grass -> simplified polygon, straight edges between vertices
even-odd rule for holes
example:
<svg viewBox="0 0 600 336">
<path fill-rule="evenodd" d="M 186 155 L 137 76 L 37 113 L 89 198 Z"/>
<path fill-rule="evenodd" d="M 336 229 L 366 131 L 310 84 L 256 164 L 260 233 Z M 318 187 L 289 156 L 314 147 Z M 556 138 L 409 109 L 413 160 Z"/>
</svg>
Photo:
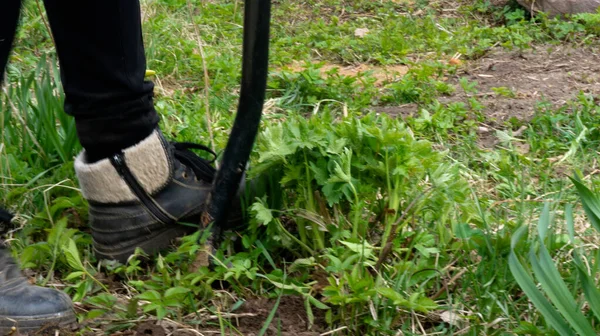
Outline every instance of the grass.
<svg viewBox="0 0 600 336">
<path fill-rule="evenodd" d="M 496 8 L 486 2 L 286 0 L 274 2 L 271 66 L 265 114 L 248 175 L 264 182 L 269 192 L 249 205 L 252 218 L 246 230 L 232 234 L 238 241 L 224 244 L 217 255 L 223 266 L 191 272 L 189 266 L 199 247 L 194 236 L 184 238 L 181 246 L 153 259 L 140 252 L 125 265 L 97 261 L 91 251 L 85 203 L 71 167 L 79 148 L 72 120 L 61 111 L 63 99 L 51 40 L 34 2 L 26 5 L 23 25 L 0 100 L 0 201 L 18 214 L 19 227 L 8 235 L 14 254 L 38 284 L 60 288 L 75 300 L 82 331 L 110 333 L 134 328 L 144 320 L 160 319 L 168 325 L 234 335 L 249 332 L 247 324 L 239 324 L 245 305 L 263 297 L 271 300 L 253 333 L 282 335 L 290 318 L 283 313 L 289 296 L 298 297 L 296 311 L 302 310 L 308 327 L 335 335 L 533 335 L 574 334 L 568 322 L 586 320 L 589 326 L 575 323 L 575 330 L 599 332 L 593 292 L 598 251 L 596 234 L 586 223 L 595 221 L 587 208 L 582 208 L 570 172 L 575 171 L 592 190 L 598 187 L 596 149 L 600 143 L 597 98 L 583 93 L 559 107 L 540 101 L 531 120 L 512 119 L 498 124 L 500 144 L 492 149 L 481 148 L 478 128 L 492 121 L 477 96 L 478 84 L 462 78 L 456 86 L 447 81 L 460 67 L 447 61 L 459 54 L 463 63 L 473 61 L 497 48 L 526 51 L 534 46 L 569 45 L 578 48 L 598 46 L 598 14 L 582 15 L 565 20 L 531 17 L 515 4 Z M 242 1 L 191 1 L 192 13 L 184 0 L 143 1 L 143 11 L 148 67 L 156 72 L 156 102 L 164 132 L 173 139 L 211 144 L 210 128 L 218 152 L 224 148 L 236 107 L 240 76 Z M 324 73 L 322 65 L 359 63 L 375 66 L 408 65 L 408 74 L 381 81 L 369 71 L 348 77 L 334 68 Z M 397 117 L 376 111 L 404 104 L 416 104 L 421 108 L 416 115 Z M 443 103 L 441 98 L 459 90 L 474 93 L 468 103 Z M 500 98 L 514 99 L 519 94 L 500 85 L 492 90 Z M 206 88 L 200 42 L 203 46 L 211 86 Z M 206 92 L 212 123 L 205 121 Z M 362 39 L 354 34 L 359 27 L 370 30 Z M 560 315 L 575 306 L 582 314 Z M 554 263 L 557 271 L 543 273 L 539 262 L 547 269 Z M 550 281 L 561 276 L 565 287 Z M 511 132 L 526 124 L 520 136 Z"/>
</svg>

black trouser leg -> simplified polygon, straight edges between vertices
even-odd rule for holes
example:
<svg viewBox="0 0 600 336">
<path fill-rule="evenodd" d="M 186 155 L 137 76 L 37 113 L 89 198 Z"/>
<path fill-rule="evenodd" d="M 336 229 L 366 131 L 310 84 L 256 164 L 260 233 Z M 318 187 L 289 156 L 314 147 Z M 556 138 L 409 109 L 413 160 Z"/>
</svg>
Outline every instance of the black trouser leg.
<svg viewBox="0 0 600 336">
<path fill-rule="evenodd" d="M 45 5 L 56 44 L 60 65 L 62 81 L 66 96 L 65 112 L 75 117 L 79 140 L 88 153 L 88 159 L 95 161 L 122 149 L 133 145 L 148 136 L 157 126 L 159 119 L 153 105 L 153 83 L 144 80 L 146 65 L 142 36 L 140 6 L 139 0 L 103 0 L 99 1 L 79 0 L 44 0 Z"/>
<path fill-rule="evenodd" d="M 3 79 L 6 66 L 12 45 L 18 22 L 21 4 L 21 0 L 3 0 L 0 6 L 0 85 Z"/>
</svg>

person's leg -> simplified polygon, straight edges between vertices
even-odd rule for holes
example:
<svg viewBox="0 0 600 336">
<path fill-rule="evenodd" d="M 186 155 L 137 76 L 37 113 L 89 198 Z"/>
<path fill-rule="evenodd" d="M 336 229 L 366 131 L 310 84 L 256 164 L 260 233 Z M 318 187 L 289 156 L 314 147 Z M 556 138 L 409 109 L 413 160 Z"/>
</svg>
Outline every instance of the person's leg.
<svg viewBox="0 0 600 336">
<path fill-rule="evenodd" d="M 75 117 L 80 142 L 86 150 L 89 161 L 96 161 L 107 157 L 122 149 L 135 145 L 150 135 L 157 126 L 159 119 L 153 105 L 153 83 L 144 80 L 146 65 L 142 35 L 140 6 L 138 0 L 112 0 L 92 1 L 70 0 L 45 0 L 44 2 L 54 36 L 61 68 L 62 82 L 66 95 L 65 112 Z"/>
<path fill-rule="evenodd" d="M 0 87 L 4 77 L 4 73 L 12 46 L 19 18 L 21 4 L 21 0 L 4 0 L 1 6 L 2 8 L 0 11 Z"/>
<path fill-rule="evenodd" d="M 70 298 L 64 293 L 55 289 L 46 288 L 32 285 L 22 274 L 19 267 L 13 258 L 8 247 L 0 239 L 0 335 L 14 334 L 13 328 L 17 328 L 18 332 L 26 333 L 30 331 L 34 331 L 45 325 L 52 324 L 70 324 L 76 321 Z M 3 80 L 5 70 L 13 42 L 19 18 L 21 4 L 20 0 L 3 0 L 0 11 L 0 87 Z M 9 226 L 14 216 L 0 207 L 0 231 L 4 232 Z"/>
<path fill-rule="evenodd" d="M 177 224 L 183 222 L 198 224 L 215 171 L 210 162 L 202 159 L 189 150 L 190 144 L 174 144 L 167 141 L 157 126 L 159 119 L 152 102 L 153 84 L 143 79 L 146 69 L 139 0 L 112 0 L 92 1 L 70 0 L 45 0 L 50 24 L 57 46 L 63 84 L 66 96 L 65 111 L 75 118 L 79 138 L 85 150 L 76 159 L 75 168 L 83 196 L 88 200 L 90 224 L 96 256 L 103 259 L 114 259 L 125 262 L 138 246 L 148 253 L 155 253 L 169 246 L 172 239 L 196 231 L 194 227 Z"/>
</svg>

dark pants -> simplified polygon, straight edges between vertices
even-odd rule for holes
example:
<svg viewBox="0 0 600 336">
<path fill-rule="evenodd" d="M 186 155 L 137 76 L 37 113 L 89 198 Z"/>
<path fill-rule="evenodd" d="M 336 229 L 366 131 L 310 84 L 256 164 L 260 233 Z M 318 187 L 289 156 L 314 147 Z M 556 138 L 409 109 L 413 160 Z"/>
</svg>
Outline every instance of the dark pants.
<svg viewBox="0 0 600 336">
<path fill-rule="evenodd" d="M 93 159 L 100 159 L 122 149 L 135 144 L 150 134 L 157 126 L 159 119 L 153 105 L 153 83 L 144 80 L 146 65 L 141 27 L 140 5 L 138 0 L 44 0 L 50 26 L 55 39 L 60 66 L 62 83 L 65 91 L 65 112 L 75 118 L 80 142 Z M 0 80 L 2 79 L 18 22 L 21 0 L 0 0 Z"/>
</svg>

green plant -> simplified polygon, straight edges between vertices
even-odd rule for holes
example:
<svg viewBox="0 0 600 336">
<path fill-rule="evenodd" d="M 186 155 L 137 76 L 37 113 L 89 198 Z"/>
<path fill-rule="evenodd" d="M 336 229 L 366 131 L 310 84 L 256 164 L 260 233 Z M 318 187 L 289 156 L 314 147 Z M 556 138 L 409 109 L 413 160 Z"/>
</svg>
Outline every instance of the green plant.
<svg viewBox="0 0 600 336">
<path fill-rule="evenodd" d="M 185 298 L 186 294 L 190 292 L 189 288 L 179 287 L 173 287 L 168 289 L 162 294 L 154 290 L 148 290 L 136 296 L 137 299 L 149 301 L 150 303 L 144 306 L 144 312 L 150 312 L 155 311 L 157 318 L 160 319 L 164 318 L 174 308 L 179 308 L 183 306 L 182 302 Z"/>
<path fill-rule="evenodd" d="M 551 197 L 556 205 L 573 202 L 572 186 L 562 172 L 577 168 L 594 177 L 600 136 L 597 96 L 581 93 L 560 106 L 549 100 L 538 101 L 532 119 L 517 117 L 500 124 L 488 118 L 489 103 L 499 98 L 523 99 L 503 86 L 492 96 L 480 94 L 477 82 L 455 78 L 481 57 L 494 57 L 493 50 L 513 50 L 577 49 L 598 44 L 597 13 L 560 18 L 530 15 L 514 2 L 500 8 L 486 1 L 462 2 L 448 9 L 442 3 L 421 1 L 320 0 L 274 2 L 269 84 L 263 122 L 248 174 L 260 189 L 255 198 L 247 199 L 250 226 L 226 233 L 223 245 L 216 252 L 217 267 L 192 271 L 190 266 L 199 248 L 197 234 L 184 238 L 178 248 L 153 257 L 138 251 L 124 264 L 96 260 L 91 250 L 86 207 L 72 170 L 73 158 L 80 149 L 75 140 L 74 120 L 62 112 L 63 99 L 53 47 L 35 2 L 25 2 L 22 23 L 0 98 L 0 201 L 17 213 L 17 226 L 7 233 L 14 254 L 38 285 L 61 283 L 80 309 L 82 332 L 131 332 L 141 320 L 170 319 L 183 328 L 227 334 L 244 334 L 240 319 L 260 320 L 254 333 L 287 333 L 283 311 L 290 308 L 289 296 L 299 297 L 292 309 L 307 322 L 305 328 L 342 335 L 450 334 L 495 335 L 515 334 L 548 335 L 556 332 L 543 314 L 532 307 L 511 272 L 515 256 L 529 275 L 529 250 L 533 247 L 535 262 L 547 261 L 540 249 L 545 246 L 576 305 L 586 308 L 581 314 L 596 328 L 593 293 L 598 257 L 585 235 L 554 234 L 551 224 L 545 234 L 510 242 L 516 231 L 539 215 L 538 202 Z M 158 0 L 141 2 L 148 67 L 155 70 L 155 103 L 164 132 L 176 140 L 212 143 L 221 152 L 231 128 L 239 92 L 243 1 Z M 263 314 L 251 318 L 240 311 L 258 298 L 274 305 Z M 397 66 L 408 67 L 408 74 L 383 78 L 374 70 Z M 573 208 L 574 224 L 569 224 L 570 207 L 565 209 L 568 230 L 581 221 Z M 447 65 L 447 59 L 460 53 L 463 65 Z M 368 69 L 356 75 L 345 75 L 344 67 Z M 597 79 L 591 74 L 575 79 L 590 84 Z M 354 35 L 358 28 L 370 29 L 363 37 Z M 204 69 L 209 75 L 209 86 L 202 80 Z M 539 292 L 553 306 L 542 285 Z M 207 69 L 198 50 L 202 44 Z M 208 104 L 211 123 L 205 119 Z M 499 137 L 499 144 L 486 143 Z M 513 132 L 525 125 L 519 136 Z"/>
<path fill-rule="evenodd" d="M 20 77 L 17 82 L 8 87 L 7 94 L 0 104 L 0 125 L 1 129 L 0 134 L 7 148 L 11 149 L 10 153 L 32 166 L 49 168 L 58 163 L 70 162 L 81 148 L 78 142 L 74 119 L 64 113 L 63 108 L 64 94 L 60 86 L 59 73 L 55 60 L 41 57 L 35 69 L 30 74 Z"/>
<path fill-rule="evenodd" d="M 514 91 L 507 87 L 494 87 L 493 86 L 492 91 L 498 95 L 508 98 L 514 98 L 516 97 L 516 93 Z"/>
<path fill-rule="evenodd" d="M 548 324 L 561 335 L 592 335 L 598 332 L 594 326 L 600 317 L 600 292 L 596 287 L 596 278 L 598 255 L 587 252 L 579 243 L 575 236 L 575 232 L 572 206 L 568 205 L 565 211 L 566 226 L 570 243 L 575 246 L 571 260 L 576 268 L 571 271 L 578 275 L 579 280 L 571 284 L 575 286 L 570 288 L 565 281 L 565 277 L 550 255 L 546 242 L 550 239 L 559 238 L 550 234 L 551 222 L 550 204 L 546 204 L 541 214 L 538 226 L 538 235 L 532 242 L 528 256 L 535 278 L 541 285 L 542 290 L 537 289 L 534 279 L 530 276 L 520 260 L 515 249 L 526 230 L 525 225 L 516 231 L 512 241 L 512 249 L 509 264 L 516 280 L 532 302 L 545 318 Z M 600 230 L 600 199 L 581 183 L 580 179 L 571 179 L 576 187 L 589 221 L 595 230 Z M 583 304 L 588 304 L 592 312 L 582 312 Z"/>
</svg>

